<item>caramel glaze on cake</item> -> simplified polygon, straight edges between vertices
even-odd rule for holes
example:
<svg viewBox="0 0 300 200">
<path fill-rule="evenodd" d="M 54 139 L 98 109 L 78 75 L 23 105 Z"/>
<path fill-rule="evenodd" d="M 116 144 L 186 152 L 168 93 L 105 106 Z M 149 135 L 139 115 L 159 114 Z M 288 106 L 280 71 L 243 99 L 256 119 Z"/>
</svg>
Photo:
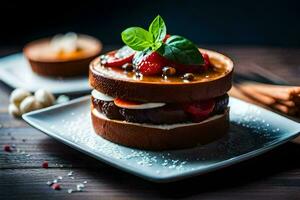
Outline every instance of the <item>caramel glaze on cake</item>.
<svg viewBox="0 0 300 200">
<path fill-rule="evenodd" d="M 134 72 L 126 73 L 122 69 L 102 67 L 100 58 L 97 58 L 91 62 L 89 76 L 90 85 L 95 89 L 110 96 L 131 100 L 146 102 L 164 102 L 166 103 L 198 101 L 218 97 L 224 95 L 231 88 L 231 84 L 233 69 L 233 63 L 228 57 L 213 51 L 202 49 L 200 51 L 208 54 L 213 68 L 202 74 L 195 74 L 195 80 L 188 82 L 183 82 L 181 77 L 169 77 L 166 80 L 160 76 L 152 76 L 136 77 Z"/>
</svg>

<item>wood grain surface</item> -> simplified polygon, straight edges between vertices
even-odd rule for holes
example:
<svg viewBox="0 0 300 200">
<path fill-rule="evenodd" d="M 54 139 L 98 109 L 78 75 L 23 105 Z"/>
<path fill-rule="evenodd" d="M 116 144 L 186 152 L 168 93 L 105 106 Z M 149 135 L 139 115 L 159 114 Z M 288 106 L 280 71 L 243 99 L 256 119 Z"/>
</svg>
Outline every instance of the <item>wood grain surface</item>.
<svg viewBox="0 0 300 200">
<path fill-rule="evenodd" d="M 173 198 L 180 199 L 269 199 L 275 200 L 284 199 L 300 199 L 300 144 L 288 143 L 266 154 L 230 167 L 211 173 L 175 183 L 161 184 L 151 183 L 113 168 L 70 148 L 45 135 L 39 131 L 28 126 L 24 121 L 10 117 L 7 112 L 8 100 L 11 88 L 0 82 L 0 199 L 6 200 L 37 199 L 88 199 L 169 199 Z M 252 70 L 254 65 L 258 65 L 275 73 L 283 79 L 291 83 L 300 85 L 300 49 L 260 47 L 233 47 L 212 46 L 208 47 L 224 53 L 232 58 L 235 64 L 235 71 L 246 73 Z M 62 189 L 58 191 L 53 190 L 45 183 L 58 177 L 62 175 L 61 185 Z M 76 184 L 87 181 L 84 191 L 69 194 L 67 190 L 71 188 L 76 189 Z M 14 152 L 6 152 L 1 149 L 4 144 L 16 145 Z M 45 169 L 40 166 L 46 159 L 49 163 L 49 168 Z M 0 53 L 2 55 L 15 51 L 3 49 Z M 74 174 L 73 179 L 67 175 L 71 170 Z"/>
</svg>

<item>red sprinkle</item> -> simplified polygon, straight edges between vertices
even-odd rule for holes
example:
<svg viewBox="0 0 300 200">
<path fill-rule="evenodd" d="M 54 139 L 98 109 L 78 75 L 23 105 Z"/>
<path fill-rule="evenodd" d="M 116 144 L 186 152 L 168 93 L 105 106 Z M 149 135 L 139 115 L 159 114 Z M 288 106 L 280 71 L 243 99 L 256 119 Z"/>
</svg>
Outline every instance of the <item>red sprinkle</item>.
<svg viewBox="0 0 300 200">
<path fill-rule="evenodd" d="M 48 161 L 44 161 L 42 164 L 43 169 L 44 168 L 48 168 Z"/>
<path fill-rule="evenodd" d="M 55 183 L 50 187 L 55 190 L 60 190 L 61 189 L 60 184 L 56 183 Z"/>
<path fill-rule="evenodd" d="M 3 146 L 3 150 L 7 152 L 11 152 L 12 150 L 11 151 L 11 146 L 7 144 L 6 144 L 4 145 Z"/>
</svg>

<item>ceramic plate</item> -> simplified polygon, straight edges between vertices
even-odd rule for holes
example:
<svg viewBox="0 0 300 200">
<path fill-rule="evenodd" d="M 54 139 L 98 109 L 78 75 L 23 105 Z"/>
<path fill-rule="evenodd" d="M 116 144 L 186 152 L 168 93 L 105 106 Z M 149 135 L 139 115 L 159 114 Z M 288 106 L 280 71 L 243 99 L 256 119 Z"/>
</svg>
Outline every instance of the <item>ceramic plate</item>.
<svg viewBox="0 0 300 200">
<path fill-rule="evenodd" d="M 32 72 L 29 64 L 21 52 L 17 54 L 14 54 L 0 59 L 0 79 L 8 85 L 14 88 L 22 87 L 30 91 L 35 91 L 40 88 L 46 88 L 55 94 L 80 93 L 86 93 L 90 91 L 88 83 L 88 77 L 64 78 L 49 78 L 36 75 Z"/>
<path fill-rule="evenodd" d="M 300 124 L 272 112 L 248 103 L 238 100 L 234 98 L 230 98 L 230 115 L 231 125 L 228 135 L 219 140 L 204 146 L 199 146 L 194 148 L 174 151 L 148 151 L 135 149 L 122 146 L 112 143 L 95 134 L 91 126 L 90 113 L 90 97 L 86 96 L 72 101 L 65 104 L 55 106 L 23 115 L 24 120 L 34 127 L 44 132 L 50 136 L 76 149 L 108 164 L 151 181 L 160 182 L 168 182 L 186 178 L 202 174 L 231 165 L 261 154 L 297 136 L 300 130 Z"/>
</svg>

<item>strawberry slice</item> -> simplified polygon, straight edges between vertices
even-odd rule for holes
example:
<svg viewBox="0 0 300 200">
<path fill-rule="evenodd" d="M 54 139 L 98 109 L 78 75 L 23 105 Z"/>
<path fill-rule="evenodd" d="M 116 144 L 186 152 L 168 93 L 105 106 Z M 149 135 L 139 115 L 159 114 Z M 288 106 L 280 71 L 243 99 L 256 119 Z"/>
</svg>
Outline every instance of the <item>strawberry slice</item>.
<svg viewBox="0 0 300 200">
<path fill-rule="evenodd" d="M 135 53 L 136 52 L 127 46 L 125 46 L 123 47 L 117 51 L 113 51 L 108 53 L 104 56 L 103 57 L 103 65 L 107 67 L 120 67 L 125 64 L 127 63 L 131 63 Z"/>
<path fill-rule="evenodd" d="M 114 101 L 115 105 L 117 105 L 119 107 L 125 108 L 138 106 L 138 105 L 142 104 L 142 103 L 134 101 L 130 101 L 119 98 L 115 98 Z"/>
<path fill-rule="evenodd" d="M 215 100 L 213 99 L 205 101 L 204 101 L 192 103 L 185 106 L 185 112 L 190 115 L 191 118 L 193 122 L 198 122 L 202 121 L 210 116 L 211 113 L 213 112 L 215 104 Z"/>
<path fill-rule="evenodd" d="M 144 54 L 133 58 L 133 60 L 134 66 L 137 72 L 139 72 L 144 75 L 149 75 L 149 76 L 153 75 L 157 75 L 162 73 L 162 68 L 168 64 L 167 60 L 156 52 L 147 52 Z"/>
<path fill-rule="evenodd" d="M 134 101 L 125 100 L 120 98 L 115 98 L 114 100 L 114 104 L 119 107 L 129 109 L 149 109 L 154 108 L 161 107 L 165 105 L 165 103 L 146 103 Z"/>
</svg>

